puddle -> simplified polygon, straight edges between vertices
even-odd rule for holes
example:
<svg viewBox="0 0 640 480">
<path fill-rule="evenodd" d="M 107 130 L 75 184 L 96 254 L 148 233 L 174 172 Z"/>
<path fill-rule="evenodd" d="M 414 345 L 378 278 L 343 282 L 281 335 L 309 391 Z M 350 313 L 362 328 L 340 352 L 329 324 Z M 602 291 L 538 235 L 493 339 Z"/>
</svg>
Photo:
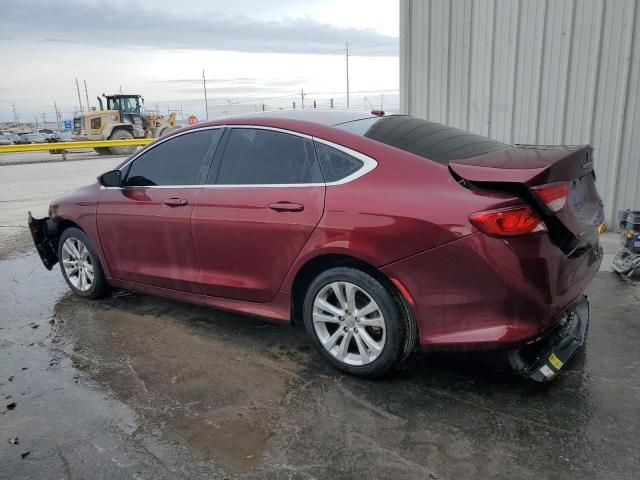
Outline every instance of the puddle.
<svg viewBox="0 0 640 480">
<path fill-rule="evenodd" d="M 566 478 L 627 478 L 640 467 L 640 454 L 636 449 L 640 415 L 639 296 L 636 289 L 601 272 L 591 286 L 592 322 L 588 350 L 553 384 L 541 387 L 489 368 L 481 356 L 466 354 L 417 355 L 402 370 L 377 381 L 364 381 L 334 372 L 312 349 L 302 329 L 144 295 L 121 293 L 99 301 L 87 301 L 71 295 L 58 272 L 45 272 L 35 253 L 14 254 L 0 264 L 0 399 L 16 403 L 16 408 L 0 414 L 0 463 L 7 478 L 66 478 L 308 478 L 412 478 L 532 478 L 558 476 Z M 9 444 L 7 439 L 19 437 L 19 445 Z"/>
</svg>

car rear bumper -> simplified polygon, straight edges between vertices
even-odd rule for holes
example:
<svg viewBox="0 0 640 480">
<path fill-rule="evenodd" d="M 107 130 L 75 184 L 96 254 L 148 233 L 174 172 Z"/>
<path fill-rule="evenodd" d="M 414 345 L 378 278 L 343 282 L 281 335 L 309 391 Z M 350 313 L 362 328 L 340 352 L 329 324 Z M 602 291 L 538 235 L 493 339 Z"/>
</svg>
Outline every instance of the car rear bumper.
<svg viewBox="0 0 640 480">
<path fill-rule="evenodd" d="M 386 266 L 381 269 L 394 283 L 399 282 L 411 297 L 410 303 L 417 322 L 420 345 L 426 349 L 485 350 L 514 350 L 545 337 L 574 309 L 598 269 L 602 259 L 602 252 L 596 241 L 590 250 L 575 258 L 568 257 L 550 241 L 546 235 L 534 235 L 506 240 L 493 238 L 477 233 Z"/>
<path fill-rule="evenodd" d="M 32 216 L 31 212 L 28 212 L 28 226 L 37 251 L 45 267 L 50 271 L 58 261 L 57 250 L 57 241 L 58 233 L 57 224 L 51 218 L 47 217 L 41 219 L 37 219 Z"/>
<path fill-rule="evenodd" d="M 571 312 L 566 315 L 552 332 L 541 340 L 509 353 L 509 361 L 512 368 L 520 374 L 538 382 L 546 382 L 552 380 L 569 361 L 578 350 L 584 346 L 589 326 L 589 304 L 586 296 L 583 296 Z"/>
</svg>

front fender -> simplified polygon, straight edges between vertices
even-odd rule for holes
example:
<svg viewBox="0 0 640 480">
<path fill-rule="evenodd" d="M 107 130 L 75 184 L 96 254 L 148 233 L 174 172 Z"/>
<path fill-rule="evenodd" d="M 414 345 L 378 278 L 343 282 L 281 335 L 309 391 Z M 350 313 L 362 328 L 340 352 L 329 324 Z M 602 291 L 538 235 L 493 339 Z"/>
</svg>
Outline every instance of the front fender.
<svg viewBox="0 0 640 480">
<path fill-rule="evenodd" d="M 133 134 L 133 127 L 131 124 L 125 123 L 114 123 L 105 127 L 102 133 L 103 134 L 103 138 L 108 139 L 116 128 L 124 128 L 129 131 Z"/>
<path fill-rule="evenodd" d="M 79 228 L 88 236 L 92 243 L 94 249 L 98 255 L 106 275 L 110 277 L 110 272 L 108 268 L 108 263 L 105 258 L 97 226 L 97 208 L 100 195 L 100 187 L 98 183 L 79 188 L 53 201 L 50 207 L 50 216 L 58 225 L 65 228 L 69 225 L 75 225 Z"/>
</svg>

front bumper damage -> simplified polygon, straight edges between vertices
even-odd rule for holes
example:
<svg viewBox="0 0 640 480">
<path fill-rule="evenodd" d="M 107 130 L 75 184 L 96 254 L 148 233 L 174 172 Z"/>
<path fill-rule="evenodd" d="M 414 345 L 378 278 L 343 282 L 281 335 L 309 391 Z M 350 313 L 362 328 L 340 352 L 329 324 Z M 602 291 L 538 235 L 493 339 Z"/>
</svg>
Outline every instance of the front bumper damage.
<svg viewBox="0 0 640 480">
<path fill-rule="evenodd" d="M 57 248 L 58 229 L 56 222 L 49 217 L 37 219 L 32 216 L 31 212 L 28 212 L 28 224 L 31 235 L 39 255 L 45 267 L 50 271 L 58 261 Z"/>
<path fill-rule="evenodd" d="M 547 382 L 553 379 L 570 360 L 577 351 L 585 345 L 589 324 L 589 303 L 587 298 L 584 294 L 572 311 L 563 318 L 555 330 L 538 342 L 509 353 L 509 363 L 516 372 L 537 382 Z"/>
</svg>

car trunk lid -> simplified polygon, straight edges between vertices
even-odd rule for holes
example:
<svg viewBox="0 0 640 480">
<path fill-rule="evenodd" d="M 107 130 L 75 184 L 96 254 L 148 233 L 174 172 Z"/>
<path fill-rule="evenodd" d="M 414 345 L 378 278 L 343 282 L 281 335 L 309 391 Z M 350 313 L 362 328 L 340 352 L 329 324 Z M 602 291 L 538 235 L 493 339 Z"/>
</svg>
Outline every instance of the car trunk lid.
<svg viewBox="0 0 640 480">
<path fill-rule="evenodd" d="M 534 209 L 546 224 L 552 241 L 568 254 L 574 254 L 594 242 L 598 226 L 604 221 L 603 205 L 596 189 L 593 167 L 592 148 L 588 146 L 536 146 L 521 145 L 501 151 L 481 156 L 448 162 L 453 177 L 467 187 L 499 192 L 515 194 Z M 543 186 L 558 182 L 566 182 L 568 189 L 566 204 L 556 212 L 547 207 L 535 191 Z"/>
</svg>

